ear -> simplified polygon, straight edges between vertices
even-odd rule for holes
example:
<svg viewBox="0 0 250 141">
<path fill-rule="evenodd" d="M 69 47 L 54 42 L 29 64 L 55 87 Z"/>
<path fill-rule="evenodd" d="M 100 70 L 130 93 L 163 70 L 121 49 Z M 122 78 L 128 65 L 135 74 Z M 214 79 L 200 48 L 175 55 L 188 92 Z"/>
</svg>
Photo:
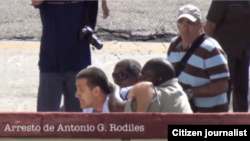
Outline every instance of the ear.
<svg viewBox="0 0 250 141">
<path fill-rule="evenodd" d="M 99 86 L 98 86 L 94 88 L 93 91 L 94 96 L 98 96 L 100 92 L 100 90 L 101 90 Z"/>
<path fill-rule="evenodd" d="M 157 80 L 156 78 L 156 84 L 159 85 L 162 83 L 162 78 L 158 78 Z"/>
</svg>

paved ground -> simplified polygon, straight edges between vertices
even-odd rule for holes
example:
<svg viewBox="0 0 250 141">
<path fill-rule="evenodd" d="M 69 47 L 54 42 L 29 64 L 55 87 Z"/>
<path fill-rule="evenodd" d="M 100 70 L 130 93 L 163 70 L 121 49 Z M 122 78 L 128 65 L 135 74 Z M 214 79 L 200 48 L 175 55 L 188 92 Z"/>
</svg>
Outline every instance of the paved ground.
<svg viewBox="0 0 250 141">
<path fill-rule="evenodd" d="M 110 15 L 106 20 L 102 19 L 102 11 L 100 7 L 98 18 L 97 29 L 98 37 L 104 40 L 108 41 L 112 40 L 125 41 L 129 41 L 133 40 L 138 41 L 151 41 L 149 42 L 169 41 L 172 36 L 177 33 L 176 25 L 175 19 L 177 15 L 179 7 L 186 4 L 193 4 L 199 7 L 205 20 L 206 13 L 212 0 L 203 0 L 202 2 L 198 0 L 130 0 L 108 0 L 108 4 L 110 11 Z M 0 0 L 0 13 L 4 13 L 0 17 L 0 40 L 38 40 L 41 35 L 41 23 L 39 14 L 38 10 L 34 8 L 30 4 L 30 0 Z"/>
<path fill-rule="evenodd" d="M 38 60 L 38 51 L 39 43 L 35 42 L 30 42 L 26 43 L 20 42 L 0 42 L 0 77 L 1 75 L 0 84 L 0 111 L 35 111 L 36 107 L 36 102 L 38 82 L 38 68 L 37 64 Z M 106 42 L 103 50 L 92 50 L 93 65 L 102 68 L 107 74 L 111 81 L 111 73 L 113 69 L 114 65 L 118 60 L 126 58 L 133 58 L 139 61 L 142 65 L 151 58 L 158 57 L 166 57 L 166 51 L 168 47 L 168 43 L 134 43 L 110 42 Z"/>
<path fill-rule="evenodd" d="M 193 4 L 199 7 L 205 19 L 211 0 L 202 1 L 198 0 L 180 0 L 176 1 L 168 0 L 149 0 L 145 1 L 139 0 L 122 1 L 118 0 L 110 0 L 108 3 L 110 10 L 110 16 L 104 20 L 102 18 L 102 10 L 100 9 L 99 11 L 97 27 L 97 35 L 103 40 L 112 42 L 106 43 L 106 49 L 99 51 L 96 50 L 92 52 L 93 56 L 93 65 L 103 68 L 110 78 L 113 67 L 117 60 L 125 58 L 133 58 L 139 60 L 143 64 L 149 59 L 155 57 L 166 57 L 165 53 L 167 44 L 160 43 L 163 41 L 168 42 L 177 32 L 175 22 L 176 15 L 179 7 L 186 4 Z M 38 56 L 37 43 L 15 43 L 11 45 L 7 42 L 0 42 L 0 73 L 1 77 L 0 82 L 0 111 L 34 111 L 36 106 L 36 98 L 38 82 L 38 66 L 37 68 Z M 4 13 L 0 17 L 0 40 L 4 41 L 13 40 L 20 40 L 35 41 L 40 39 L 42 29 L 38 11 L 31 6 L 30 5 L 30 0 L 0 0 L 0 13 Z M 117 43 L 117 41 L 131 41 L 160 42 L 155 44 L 127 43 Z"/>
<path fill-rule="evenodd" d="M 35 111 L 36 106 L 36 102 L 38 82 L 38 68 L 37 64 L 38 60 L 38 43 L 29 43 L 25 45 L 21 44 L 12 46 L 8 43 L 0 43 L 0 75 L 2 76 L 0 82 L 0 111 Z M 119 60 L 125 58 L 133 58 L 138 60 L 142 65 L 149 59 L 155 57 L 164 57 L 167 55 L 164 53 L 165 47 L 161 44 L 151 44 L 150 48 L 155 51 L 148 51 L 150 44 L 145 45 L 145 43 L 143 47 L 138 42 L 137 44 L 131 43 L 119 43 L 111 42 L 105 44 L 109 46 L 101 50 L 94 50 L 92 53 L 93 65 L 101 68 L 105 70 L 105 71 L 111 80 L 111 73 L 113 69 L 113 65 Z M 126 47 L 129 49 L 124 49 Z"/>
</svg>

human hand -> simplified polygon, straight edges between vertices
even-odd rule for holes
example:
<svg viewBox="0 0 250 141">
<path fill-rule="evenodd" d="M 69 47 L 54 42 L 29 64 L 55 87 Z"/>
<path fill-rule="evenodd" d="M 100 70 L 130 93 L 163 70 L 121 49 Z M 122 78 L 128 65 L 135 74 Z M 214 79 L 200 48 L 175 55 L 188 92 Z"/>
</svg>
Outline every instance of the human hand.
<svg viewBox="0 0 250 141">
<path fill-rule="evenodd" d="M 32 4 L 32 5 L 37 6 L 43 3 L 45 1 L 43 0 L 31 0 Z"/>
<path fill-rule="evenodd" d="M 105 20 L 109 15 L 109 8 L 108 8 L 106 0 L 103 0 L 102 3 L 103 17 Z"/>
</svg>

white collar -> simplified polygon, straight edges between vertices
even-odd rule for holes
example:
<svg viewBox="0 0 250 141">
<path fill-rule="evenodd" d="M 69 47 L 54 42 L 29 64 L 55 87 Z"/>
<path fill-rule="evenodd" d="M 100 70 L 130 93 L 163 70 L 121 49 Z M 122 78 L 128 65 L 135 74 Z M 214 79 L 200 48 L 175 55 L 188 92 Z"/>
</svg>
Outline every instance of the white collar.
<svg viewBox="0 0 250 141">
<path fill-rule="evenodd" d="M 103 106 L 102 113 L 109 113 L 108 103 L 109 99 L 109 94 L 108 96 L 107 94 L 106 99 L 104 102 Z M 92 113 L 94 109 L 92 108 L 86 108 L 82 110 L 84 111 L 82 112 L 87 113 Z"/>
</svg>

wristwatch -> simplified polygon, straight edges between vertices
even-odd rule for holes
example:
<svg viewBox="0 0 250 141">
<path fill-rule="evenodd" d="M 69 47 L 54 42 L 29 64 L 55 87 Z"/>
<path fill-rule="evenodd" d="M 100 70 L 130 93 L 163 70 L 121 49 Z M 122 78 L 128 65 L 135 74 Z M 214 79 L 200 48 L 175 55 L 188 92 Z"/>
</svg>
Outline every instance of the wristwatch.
<svg viewBox="0 0 250 141">
<path fill-rule="evenodd" d="M 187 94 L 191 96 L 192 98 L 193 96 L 193 91 L 191 89 L 187 89 Z"/>
</svg>

